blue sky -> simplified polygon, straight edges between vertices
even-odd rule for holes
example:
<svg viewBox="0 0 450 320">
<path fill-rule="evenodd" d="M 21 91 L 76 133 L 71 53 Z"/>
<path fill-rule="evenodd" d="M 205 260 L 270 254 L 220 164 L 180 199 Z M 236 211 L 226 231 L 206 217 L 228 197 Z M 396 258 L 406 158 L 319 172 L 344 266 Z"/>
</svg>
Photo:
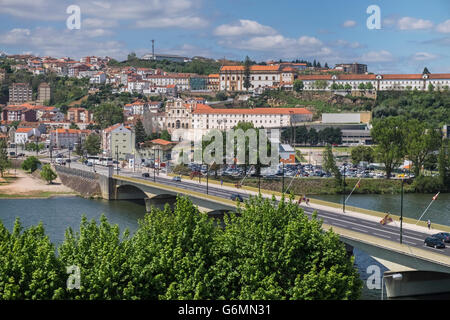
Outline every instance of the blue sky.
<svg viewBox="0 0 450 320">
<path fill-rule="evenodd" d="M 337 63 L 358 61 L 369 65 L 369 71 L 377 73 L 420 73 L 426 65 L 432 73 L 450 72 L 450 0 L 413 1 L 397 0 L 317 0 L 313 1 L 287 0 L 128 0 L 0 0 L 0 50 L 9 53 L 30 53 L 42 55 L 79 57 L 89 55 L 110 56 L 117 59 L 124 59 L 128 53 L 134 51 L 140 56 L 150 50 L 152 38 L 156 40 L 156 52 L 192 56 L 199 55 L 213 58 L 244 59 L 246 55 L 257 61 L 285 59 L 314 59 L 332 66 Z M 66 10 L 69 5 L 79 5 L 81 12 L 81 30 L 69 30 L 66 26 L 67 15 Z M 369 5 L 378 5 L 381 13 L 381 30 L 369 30 L 365 24 L 369 16 L 365 11 Z"/>
</svg>

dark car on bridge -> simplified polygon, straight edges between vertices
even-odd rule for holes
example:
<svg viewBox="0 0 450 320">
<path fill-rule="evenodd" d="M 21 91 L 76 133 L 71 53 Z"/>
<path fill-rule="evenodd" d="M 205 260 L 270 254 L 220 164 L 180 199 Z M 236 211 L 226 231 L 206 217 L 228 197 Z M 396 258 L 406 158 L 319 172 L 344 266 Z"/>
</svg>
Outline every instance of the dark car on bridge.
<svg viewBox="0 0 450 320">
<path fill-rule="evenodd" d="M 445 245 L 443 241 L 437 238 L 431 237 L 427 237 L 424 242 L 425 245 L 427 246 L 442 249 L 440 248 L 445 248 Z"/>
<path fill-rule="evenodd" d="M 172 180 L 177 182 L 181 182 L 181 177 L 180 176 L 176 176 L 172 178 Z"/>
<path fill-rule="evenodd" d="M 147 178 L 151 177 L 150 176 L 150 174 L 148 173 L 144 173 L 143 172 L 142 177 Z"/>
<path fill-rule="evenodd" d="M 449 243 L 450 243 L 450 233 L 442 232 L 440 233 L 438 233 L 431 236 L 438 239 L 439 239 L 444 242 Z"/>
<path fill-rule="evenodd" d="M 230 197 L 231 200 L 236 201 L 243 202 L 243 199 L 241 195 L 236 193 L 237 194 L 232 194 Z"/>
</svg>

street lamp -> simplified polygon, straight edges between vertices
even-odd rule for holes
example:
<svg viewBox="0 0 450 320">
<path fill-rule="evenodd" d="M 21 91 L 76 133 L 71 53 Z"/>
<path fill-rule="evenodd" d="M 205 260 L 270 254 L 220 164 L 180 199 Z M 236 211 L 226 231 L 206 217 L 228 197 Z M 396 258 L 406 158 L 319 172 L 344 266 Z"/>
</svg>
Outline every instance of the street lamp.
<svg viewBox="0 0 450 320">
<path fill-rule="evenodd" d="M 345 184 L 346 168 L 347 162 L 344 162 L 344 167 L 343 184 L 343 213 L 345 213 Z"/>
<path fill-rule="evenodd" d="M 119 161 L 118 150 L 118 145 L 115 146 L 116 152 L 116 174 L 119 175 L 119 163 L 118 159 Z"/>
<path fill-rule="evenodd" d="M 402 231 L 403 213 L 403 202 L 404 184 L 404 178 L 402 178 L 401 181 L 401 198 L 400 221 L 400 244 L 402 244 Z"/>
</svg>

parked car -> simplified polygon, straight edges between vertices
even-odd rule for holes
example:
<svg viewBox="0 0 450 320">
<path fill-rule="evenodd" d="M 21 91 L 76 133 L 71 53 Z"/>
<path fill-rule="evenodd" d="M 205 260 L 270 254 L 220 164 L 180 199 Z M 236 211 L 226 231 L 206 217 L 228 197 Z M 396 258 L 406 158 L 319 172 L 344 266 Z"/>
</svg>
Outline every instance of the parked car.
<svg viewBox="0 0 450 320">
<path fill-rule="evenodd" d="M 173 181 L 181 182 L 181 177 L 180 176 L 176 176 L 172 178 L 172 182 Z"/>
<path fill-rule="evenodd" d="M 236 201 L 243 202 L 243 199 L 241 195 L 239 194 L 232 194 L 230 197 L 231 200 Z"/>
<path fill-rule="evenodd" d="M 147 178 L 151 177 L 150 176 L 150 174 L 148 173 L 144 173 L 143 172 L 142 177 Z"/>
<path fill-rule="evenodd" d="M 86 165 L 90 167 L 94 166 L 93 165 L 93 163 L 91 162 L 87 162 Z"/>
<path fill-rule="evenodd" d="M 427 237 L 424 242 L 425 245 L 427 246 L 442 249 L 440 248 L 445 248 L 445 245 L 443 241 L 437 238 L 433 237 Z"/>
<path fill-rule="evenodd" d="M 438 239 L 439 239 L 444 242 L 449 243 L 450 243 L 450 233 L 442 232 L 440 233 L 438 233 L 431 236 Z"/>
</svg>

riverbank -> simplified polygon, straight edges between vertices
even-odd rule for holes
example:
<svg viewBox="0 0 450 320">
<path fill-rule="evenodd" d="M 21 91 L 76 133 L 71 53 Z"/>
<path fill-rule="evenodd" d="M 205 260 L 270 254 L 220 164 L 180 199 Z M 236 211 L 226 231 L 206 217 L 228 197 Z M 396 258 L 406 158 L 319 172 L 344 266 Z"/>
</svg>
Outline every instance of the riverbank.
<svg viewBox="0 0 450 320">
<path fill-rule="evenodd" d="M 52 184 L 48 184 L 38 177 L 27 173 L 22 170 L 17 170 L 15 177 L 12 173 L 6 177 L 4 182 L 0 183 L 0 199 L 5 198 L 9 199 L 40 198 L 63 197 L 79 195 L 71 189 L 63 185 L 58 177 Z"/>
</svg>

